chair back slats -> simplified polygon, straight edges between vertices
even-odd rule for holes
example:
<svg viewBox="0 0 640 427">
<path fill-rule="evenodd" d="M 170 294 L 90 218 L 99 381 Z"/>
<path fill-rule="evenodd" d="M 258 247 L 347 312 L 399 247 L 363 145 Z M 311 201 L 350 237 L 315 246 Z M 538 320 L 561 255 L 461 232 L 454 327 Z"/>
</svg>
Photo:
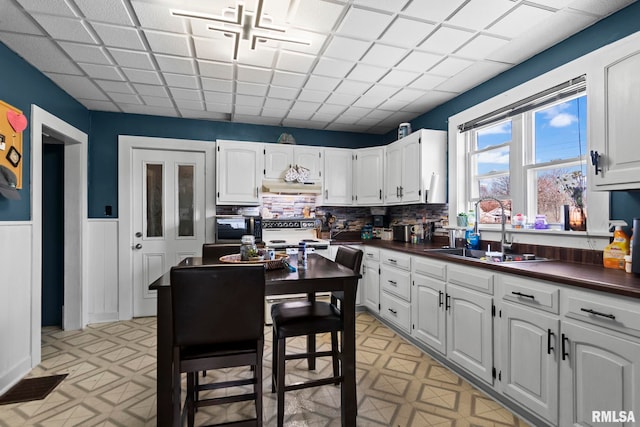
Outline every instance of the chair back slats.
<svg viewBox="0 0 640 427">
<path fill-rule="evenodd" d="M 263 265 L 237 265 L 219 264 L 215 265 L 175 267 L 171 268 L 171 285 L 172 313 L 175 344 L 181 346 L 227 344 L 237 342 L 257 340 L 263 335 L 264 322 L 265 272 Z"/>
</svg>

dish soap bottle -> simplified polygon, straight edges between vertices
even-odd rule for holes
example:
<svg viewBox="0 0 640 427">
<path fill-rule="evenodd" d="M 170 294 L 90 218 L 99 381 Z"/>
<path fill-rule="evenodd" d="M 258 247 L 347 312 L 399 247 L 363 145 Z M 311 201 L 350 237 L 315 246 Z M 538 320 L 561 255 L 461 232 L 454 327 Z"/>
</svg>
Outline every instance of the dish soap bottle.
<svg viewBox="0 0 640 427">
<path fill-rule="evenodd" d="M 605 247 L 603 254 L 603 264 L 605 268 L 620 269 L 625 270 L 625 257 L 629 252 L 629 239 L 622 229 L 622 226 L 627 226 L 626 222 L 622 220 L 610 221 L 610 227 L 615 226 L 613 241 Z"/>
</svg>

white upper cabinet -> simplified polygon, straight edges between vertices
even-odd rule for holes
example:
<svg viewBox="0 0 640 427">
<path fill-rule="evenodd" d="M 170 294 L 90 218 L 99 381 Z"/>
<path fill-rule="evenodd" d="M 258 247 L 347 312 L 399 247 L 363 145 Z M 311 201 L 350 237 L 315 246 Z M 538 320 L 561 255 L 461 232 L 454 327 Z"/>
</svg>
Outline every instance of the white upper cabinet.
<svg viewBox="0 0 640 427">
<path fill-rule="evenodd" d="M 284 179 L 287 170 L 293 166 L 298 165 L 309 169 L 310 173 L 307 182 L 320 182 L 322 178 L 322 147 L 298 146 L 279 144 L 263 144 L 264 162 L 264 166 L 263 175 L 265 179 Z"/>
<path fill-rule="evenodd" d="M 640 130 L 638 119 L 640 112 L 640 35 L 635 35 L 602 49 L 592 64 L 593 70 L 588 74 L 589 146 L 594 158 L 598 153 L 598 172 L 589 158 L 589 182 L 593 190 L 640 189 L 640 151 L 637 140 Z"/>
<path fill-rule="evenodd" d="M 446 173 L 446 132 L 421 129 L 400 140 L 388 145 L 385 149 L 384 203 L 388 205 L 403 203 L 446 203 L 445 189 Z"/>
<path fill-rule="evenodd" d="M 218 205 L 231 204 L 259 204 L 259 188 L 261 184 L 263 169 L 263 144 L 259 143 L 230 141 L 218 140 L 216 154 L 216 200 Z"/>
<path fill-rule="evenodd" d="M 354 174 L 355 200 L 356 204 L 368 206 L 383 204 L 383 177 L 384 173 L 383 164 L 383 155 L 384 149 L 381 147 L 374 147 L 355 150 L 354 169 Z"/>
<path fill-rule="evenodd" d="M 323 153 L 324 157 L 324 183 L 322 197 L 322 204 L 327 205 L 351 205 L 353 201 L 352 174 L 353 150 L 349 149 L 331 148 L 325 148 Z"/>
</svg>

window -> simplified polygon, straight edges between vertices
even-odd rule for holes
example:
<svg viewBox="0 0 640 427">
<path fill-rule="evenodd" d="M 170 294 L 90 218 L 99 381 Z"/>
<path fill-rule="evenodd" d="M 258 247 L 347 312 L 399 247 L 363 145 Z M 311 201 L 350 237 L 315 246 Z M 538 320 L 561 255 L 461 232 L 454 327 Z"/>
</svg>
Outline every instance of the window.
<svg viewBox="0 0 640 427">
<path fill-rule="evenodd" d="M 586 189 L 586 122 L 587 100 L 584 77 L 579 77 L 475 120 L 461 125 L 466 140 L 467 183 L 468 209 L 472 208 L 476 201 L 486 198 L 492 199 L 480 201 L 476 215 L 480 224 L 500 223 L 502 215 L 500 203 L 504 206 L 505 221 L 510 222 L 512 213 L 521 213 L 527 216 L 527 223 L 533 225 L 536 215 L 545 215 L 547 222 L 551 224 L 564 223 L 565 211 L 569 213 L 571 229 L 586 230 L 585 218 L 587 206 Z"/>
</svg>

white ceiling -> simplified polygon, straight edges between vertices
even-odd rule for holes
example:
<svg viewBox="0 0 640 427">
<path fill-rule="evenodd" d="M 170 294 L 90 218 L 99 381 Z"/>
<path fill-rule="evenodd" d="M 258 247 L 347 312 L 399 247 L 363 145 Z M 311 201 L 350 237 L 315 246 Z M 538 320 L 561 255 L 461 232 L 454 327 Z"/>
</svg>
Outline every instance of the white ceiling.
<svg viewBox="0 0 640 427">
<path fill-rule="evenodd" d="M 256 16 L 259 1 L 263 1 L 262 26 L 285 27 L 285 33 L 257 28 L 248 35 L 284 37 L 311 43 L 307 45 L 266 40 L 252 50 L 250 40 L 240 39 L 237 60 L 233 61 L 234 39 L 228 35 L 242 27 L 217 21 L 172 16 L 170 10 L 186 10 L 225 19 L 235 18 L 238 0 L 0 0 L 0 40 L 47 76 L 90 110 L 106 111 L 368 133 L 387 132 L 521 62 L 635 1 L 625 0 L 244 0 L 244 10 Z M 212 26 L 229 33 L 207 29 Z"/>
</svg>

